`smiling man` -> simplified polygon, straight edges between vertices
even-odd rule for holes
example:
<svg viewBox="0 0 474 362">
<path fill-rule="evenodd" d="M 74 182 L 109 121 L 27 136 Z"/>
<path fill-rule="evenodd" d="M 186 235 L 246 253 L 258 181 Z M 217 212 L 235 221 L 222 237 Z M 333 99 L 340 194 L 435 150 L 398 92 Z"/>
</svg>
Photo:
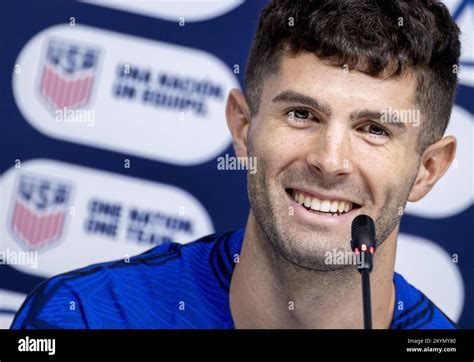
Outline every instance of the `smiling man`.
<svg viewBox="0 0 474 362">
<path fill-rule="evenodd" d="M 372 279 L 373 328 L 455 328 L 454 324 L 425 296 L 394 271 L 397 238 L 401 218 L 407 201 L 416 202 L 425 196 L 448 169 L 455 155 L 456 139 L 444 136 L 453 103 L 457 79 L 456 72 L 460 50 L 458 29 L 444 5 L 434 0 L 353 1 L 349 0 L 294 1 L 274 0 L 262 12 L 247 66 L 245 96 L 238 90 L 231 91 L 225 110 L 237 157 L 255 157 L 258 172 L 248 173 L 248 192 L 251 206 L 246 229 L 206 237 L 186 245 L 164 244 L 130 260 L 96 265 L 55 277 L 44 283 L 28 297 L 13 323 L 13 328 L 362 328 L 362 301 L 359 275 L 354 265 L 328 262 L 328 255 L 337 252 L 350 253 L 351 223 L 356 215 L 366 214 L 374 218 L 378 242 Z"/>
</svg>

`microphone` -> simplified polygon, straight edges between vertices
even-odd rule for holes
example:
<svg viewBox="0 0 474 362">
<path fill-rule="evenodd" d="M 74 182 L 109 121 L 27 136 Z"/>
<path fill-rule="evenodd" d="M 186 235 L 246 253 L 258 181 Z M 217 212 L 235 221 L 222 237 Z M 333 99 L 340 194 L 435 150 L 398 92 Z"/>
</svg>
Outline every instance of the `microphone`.
<svg viewBox="0 0 474 362">
<path fill-rule="evenodd" d="M 370 288 L 370 273 L 373 268 L 373 256 L 376 246 L 376 242 L 375 225 L 373 220 L 370 216 L 361 214 L 354 218 L 351 229 L 351 247 L 354 253 L 358 256 L 357 261 L 357 268 L 361 275 L 363 304 L 364 326 L 365 329 L 372 329 L 371 301 Z"/>
</svg>

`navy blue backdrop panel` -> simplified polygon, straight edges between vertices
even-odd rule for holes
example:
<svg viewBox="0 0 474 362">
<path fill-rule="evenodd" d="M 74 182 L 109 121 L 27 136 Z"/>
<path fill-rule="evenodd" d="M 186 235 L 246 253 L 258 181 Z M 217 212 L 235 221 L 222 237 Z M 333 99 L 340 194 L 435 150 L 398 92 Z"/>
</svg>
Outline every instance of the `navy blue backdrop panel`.
<svg viewBox="0 0 474 362">
<path fill-rule="evenodd" d="M 0 5 L 0 113 L 1 117 L 0 188 L 0 328 L 8 328 L 25 297 L 38 283 L 53 275 L 94 263 L 129 257 L 167 241 L 186 243 L 204 235 L 244 227 L 249 207 L 246 189 L 246 170 L 223 170 L 218 165 L 234 155 L 225 117 L 225 101 L 231 88 L 242 88 L 246 59 L 259 13 L 266 1 L 218 0 L 214 1 L 188 0 L 82 2 L 52 1 L 2 1 Z M 472 47 L 474 5 L 472 1 L 454 0 L 445 2 L 463 31 L 459 92 L 447 132 L 458 138 L 458 151 L 452 167 L 425 199 L 406 207 L 398 243 L 396 269 L 426 294 L 463 328 L 474 328 L 474 267 L 471 259 L 474 254 L 473 221 L 473 137 L 474 53 Z"/>
</svg>

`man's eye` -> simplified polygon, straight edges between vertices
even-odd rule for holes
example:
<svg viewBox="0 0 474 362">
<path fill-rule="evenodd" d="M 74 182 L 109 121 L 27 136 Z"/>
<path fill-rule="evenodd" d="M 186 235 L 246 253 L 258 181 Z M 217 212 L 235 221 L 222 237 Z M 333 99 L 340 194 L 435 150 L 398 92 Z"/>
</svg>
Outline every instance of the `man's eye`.
<svg viewBox="0 0 474 362">
<path fill-rule="evenodd" d="M 303 109 L 292 109 L 287 112 L 288 119 L 293 120 L 299 121 L 314 120 L 315 118 L 311 112 L 307 110 Z"/>
<path fill-rule="evenodd" d="M 368 124 L 361 128 L 361 129 L 370 134 L 371 135 L 379 137 L 388 137 L 389 135 L 389 133 L 382 128 L 377 126 L 373 124 Z"/>
</svg>

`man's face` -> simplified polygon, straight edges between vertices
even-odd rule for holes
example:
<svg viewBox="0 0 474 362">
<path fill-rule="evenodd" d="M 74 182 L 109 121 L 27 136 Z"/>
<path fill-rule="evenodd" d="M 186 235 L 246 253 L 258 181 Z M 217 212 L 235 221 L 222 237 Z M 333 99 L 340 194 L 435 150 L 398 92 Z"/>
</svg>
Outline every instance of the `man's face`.
<svg viewBox="0 0 474 362">
<path fill-rule="evenodd" d="M 303 53 L 295 57 L 284 56 L 281 61 L 279 73 L 266 78 L 264 85 L 258 114 L 251 120 L 248 138 L 249 156 L 257 157 L 258 165 L 256 175 L 248 174 L 248 189 L 252 210 L 258 222 L 272 244 L 286 259 L 298 265 L 317 270 L 330 270 L 345 267 L 325 264 L 326 251 L 350 251 L 351 223 L 355 216 L 362 213 L 370 216 L 375 220 L 378 243 L 383 242 L 397 226 L 418 170 L 419 156 L 416 152 L 416 140 L 420 129 L 419 122 L 408 123 L 416 118 L 414 113 L 403 122 L 388 122 L 388 118 L 397 110 L 417 111 L 414 103 L 416 82 L 414 77 L 408 76 L 392 79 L 373 78 L 357 71 L 349 71 L 322 61 L 310 53 Z"/>
</svg>

